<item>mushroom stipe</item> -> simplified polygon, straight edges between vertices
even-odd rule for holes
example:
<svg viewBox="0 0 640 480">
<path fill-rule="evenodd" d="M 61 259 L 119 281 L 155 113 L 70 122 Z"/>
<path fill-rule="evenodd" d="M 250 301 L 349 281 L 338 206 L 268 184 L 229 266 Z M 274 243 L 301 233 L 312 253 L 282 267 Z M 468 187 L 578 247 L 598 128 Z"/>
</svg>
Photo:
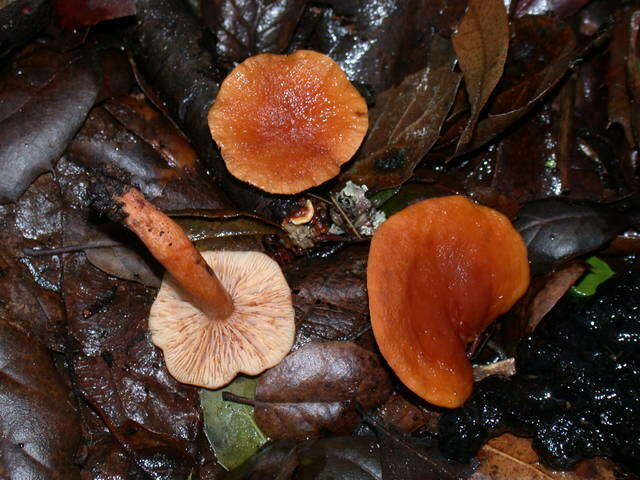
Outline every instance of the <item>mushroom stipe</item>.
<svg viewBox="0 0 640 480">
<path fill-rule="evenodd" d="M 167 270 L 157 297 L 151 308 L 149 324 L 153 343 L 163 350 L 168 371 L 179 381 L 208 388 L 218 388 L 228 383 L 239 373 L 256 375 L 280 362 L 292 347 L 295 333 L 294 313 L 290 290 L 278 264 L 262 252 L 198 251 L 178 224 L 147 201 L 139 191 L 133 188 L 113 198 L 125 215 L 123 222 L 142 240 L 153 255 Z"/>
</svg>

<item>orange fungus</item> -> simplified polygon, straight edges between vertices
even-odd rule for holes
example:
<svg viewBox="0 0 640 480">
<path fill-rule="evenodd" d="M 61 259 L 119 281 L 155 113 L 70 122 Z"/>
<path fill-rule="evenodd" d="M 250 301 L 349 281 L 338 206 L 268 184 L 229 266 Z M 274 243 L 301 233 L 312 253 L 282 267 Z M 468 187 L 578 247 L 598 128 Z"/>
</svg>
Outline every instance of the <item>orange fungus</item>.
<svg viewBox="0 0 640 480">
<path fill-rule="evenodd" d="M 291 55 L 262 54 L 249 58 L 237 66 L 225 79 L 207 118 L 212 136 L 220 148 L 226 165 L 232 175 L 270 193 L 287 194 L 297 193 L 327 181 L 339 173 L 340 166 L 351 158 L 358 149 L 368 129 L 367 103 L 351 84 L 339 66 L 328 56 L 313 51 L 301 50 Z"/>
<path fill-rule="evenodd" d="M 372 326 L 380 351 L 402 382 L 422 398 L 438 406 L 454 408 L 463 404 L 472 391 L 472 368 L 465 354 L 466 344 L 473 341 L 500 315 L 508 311 L 527 288 L 529 283 L 529 268 L 525 244 L 508 219 L 497 211 L 476 204 L 461 196 L 450 196 L 425 200 L 412 205 L 391 217 L 377 230 L 372 240 L 368 261 L 367 280 Z"/>
</svg>

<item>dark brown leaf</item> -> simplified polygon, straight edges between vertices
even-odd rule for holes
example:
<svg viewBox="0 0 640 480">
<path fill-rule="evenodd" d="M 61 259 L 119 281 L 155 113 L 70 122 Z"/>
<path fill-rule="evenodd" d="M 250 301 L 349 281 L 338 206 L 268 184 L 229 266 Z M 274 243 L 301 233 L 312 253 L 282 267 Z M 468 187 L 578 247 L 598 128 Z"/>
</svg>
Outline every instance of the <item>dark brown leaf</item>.
<svg viewBox="0 0 640 480">
<path fill-rule="evenodd" d="M 240 62 L 249 57 L 262 53 L 282 53 L 288 46 L 302 12 L 306 4 L 306 0 L 278 0 L 274 1 L 258 0 L 203 0 L 201 3 L 203 19 L 217 37 L 216 50 L 218 56 L 225 64 L 230 65 Z"/>
<path fill-rule="evenodd" d="M 519 438 L 509 434 L 505 434 L 491 440 L 483 447 L 478 456 L 481 462 L 479 469 L 468 480 L 510 480 L 517 479 L 540 480 L 616 480 L 622 478 L 622 473 L 613 463 L 608 460 L 598 458 L 584 461 L 578 464 L 572 472 L 555 472 L 542 466 L 538 462 L 538 456 L 532 448 L 530 439 Z"/>
<path fill-rule="evenodd" d="M 134 0 L 93 0 L 89 1 L 83 0 L 55 0 L 55 12 L 58 25 L 63 28 L 71 30 L 83 27 L 92 26 L 103 21 L 134 15 L 135 13 L 135 4 Z"/>
<path fill-rule="evenodd" d="M 287 480 L 291 478 L 294 471 L 299 464 L 296 449 L 297 443 L 289 438 L 281 441 L 269 444 L 255 454 L 241 465 L 224 476 L 224 480 L 243 480 L 247 479 L 256 480 Z"/>
<path fill-rule="evenodd" d="M 627 228 L 631 221 L 627 216 L 605 206 L 590 202 L 578 202 L 557 198 L 528 202 L 519 212 L 518 218 L 514 223 L 515 228 L 519 231 L 527 245 L 532 274 L 536 275 L 553 271 L 567 261 L 601 247 Z"/>
<path fill-rule="evenodd" d="M 404 432 L 383 424 L 376 418 L 367 415 L 366 419 L 376 431 L 380 447 L 379 451 L 382 468 L 382 480 L 392 480 L 400 478 L 404 480 L 464 480 L 473 472 L 474 466 L 446 460 L 439 451 L 436 443 L 413 438 Z"/>
<path fill-rule="evenodd" d="M 452 39 L 454 48 L 464 75 L 466 89 L 471 107 L 471 113 L 467 124 L 458 141 L 458 151 L 471 141 L 476 123 L 480 113 L 503 74 L 509 43 L 509 27 L 506 9 L 502 0 L 470 0 L 464 17 Z"/>
<path fill-rule="evenodd" d="M 52 0 L 16 0 L 0 3 L 0 57 L 5 55 L 14 48 L 24 43 L 36 35 L 48 25 L 51 17 Z"/>
<path fill-rule="evenodd" d="M 575 44 L 574 36 L 568 26 L 547 17 L 525 17 L 515 21 L 515 40 L 512 41 L 514 54 L 509 60 L 510 66 L 522 61 L 527 62 L 527 58 L 517 58 L 520 47 L 525 45 L 517 41 L 531 42 L 531 38 L 537 33 L 545 37 L 539 39 L 539 46 L 555 45 L 552 52 L 547 52 L 546 59 L 537 65 L 542 69 L 523 78 L 521 82 L 498 94 L 489 108 L 489 114 L 487 118 L 479 122 L 474 140 L 469 150 L 476 148 L 490 140 L 503 131 L 530 110 L 566 73 L 570 65 Z"/>
<path fill-rule="evenodd" d="M 351 81 L 370 86 L 376 94 L 402 82 L 405 77 L 426 67 L 432 38 L 435 33 L 449 36 L 453 26 L 462 14 L 466 5 L 466 1 L 432 0 L 410 0 L 399 2 L 387 0 L 355 0 L 351 1 L 336 0 L 328 2 L 332 8 L 321 11 L 310 37 L 295 47 L 317 50 L 330 55 L 343 69 Z"/>
<path fill-rule="evenodd" d="M 552 15 L 561 18 L 567 17 L 575 14 L 591 0 L 513 0 L 518 2 L 515 7 L 515 16 L 520 17 L 526 15 Z"/>
<path fill-rule="evenodd" d="M 456 60 L 449 40 L 435 36 L 432 42 L 428 67 L 407 77 L 400 85 L 379 95 L 376 100 L 376 107 L 370 111 L 370 129 L 362 150 L 357 159 L 342 177 L 343 181 L 350 180 L 359 185 L 366 185 L 371 190 L 375 191 L 399 185 L 410 178 L 416 166 L 437 140 L 441 128 L 453 102 L 461 78 L 460 74 L 454 71 Z"/>
<path fill-rule="evenodd" d="M 108 276 L 91 265 L 82 253 L 64 256 L 62 289 L 69 320 L 69 343 L 74 346 L 70 361 L 75 390 L 100 416 L 119 445 L 136 467 L 153 478 L 185 478 L 211 456 L 210 447 L 201 443 L 202 419 L 197 389 L 180 384 L 171 377 L 165 367 L 161 352 L 152 344 L 148 334 L 147 319 L 154 291 L 136 283 L 118 280 Z M 64 244 L 75 244 L 79 226 L 89 229 L 93 228 L 90 220 L 93 216 L 87 208 L 89 176 L 81 166 L 62 159 L 58 164 L 56 173 L 64 199 Z M 185 208 L 185 199 L 172 196 L 173 208 Z M 216 207 L 214 200 L 209 200 L 209 207 Z M 192 204 L 203 200 L 193 199 Z"/>
<path fill-rule="evenodd" d="M 302 259 L 287 271 L 287 277 L 293 292 L 293 299 L 296 318 L 296 336 L 295 349 L 311 341 L 354 340 L 370 328 L 368 316 L 368 301 L 365 288 L 366 262 L 369 248 L 364 245 L 355 245 L 341 250 L 326 258 Z"/>
<path fill-rule="evenodd" d="M 361 480 L 383 480 L 378 455 L 378 447 L 373 438 L 367 437 L 332 437 L 308 442 L 298 447 L 297 453 L 300 466 L 296 472 L 295 480 L 325 480 L 338 479 Z"/>
<path fill-rule="evenodd" d="M 4 172 L 0 181 L 0 203 L 15 201 L 35 177 L 51 168 L 81 125 L 97 97 L 101 86 L 101 76 L 97 73 L 93 57 L 84 55 L 78 58 L 66 58 L 47 51 L 40 50 L 11 64 L 0 76 L 0 123 L 0 168 Z"/>
<path fill-rule="evenodd" d="M 0 321 L 0 353 L 2 368 L 0 379 L 0 410 L 2 414 L 0 433 L 3 445 L 3 454 L 0 463 L 0 475 L 5 478 L 30 478 L 48 480 L 79 479 L 79 470 L 74 461 L 80 438 L 79 422 L 68 389 L 61 379 L 47 350 L 35 339 L 8 325 L 4 318 Z"/>
<path fill-rule="evenodd" d="M 359 418 L 355 410 L 356 402 L 367 408 L 383 402 L 391 392 L 391 382 L 377 355 L 350 342 L 329 342 L 319 343 L 311 342 L 289 355 L 279 364 L 261 376 L 256 389 L 255 420 L 264 433 L 274 439 L 316 437 L 325 432 L 348 433 L 358 424 Z"/>
<path fill-rule="evenodd" d="M 623 128 L 628 142 L 633 145 L 636 143 L 632 129 L 631 116 L 631 102 L 627 85 L 627 59 L 629 43 L 629 21 L 628 14 L 623 10 L 619 10 L 616 15 L 617 20 L 612 28 L 612 39 L 609 48 L 609 61 L 606 75 L 609 125 L 618 124 Z"/>
<path fill-rule="evenodd" d="M 477 148 L 494 138 L 530 111 L 557 83 L 567 72 L 573 59 L 575 44 L 575 37 L 570 27 L 559 20 L 543 16 L 526 16 L 512 21 L 513 32 L 504 75 L 493 98 L 489 103 L 487 117 L 479 121 L 472 142 L 466 148 L 459 150 L 458 155 Z M 441 140 L 441 143 L 453 142 L 463 127 L 463 119 L 450 128 Z"/>
</svg>

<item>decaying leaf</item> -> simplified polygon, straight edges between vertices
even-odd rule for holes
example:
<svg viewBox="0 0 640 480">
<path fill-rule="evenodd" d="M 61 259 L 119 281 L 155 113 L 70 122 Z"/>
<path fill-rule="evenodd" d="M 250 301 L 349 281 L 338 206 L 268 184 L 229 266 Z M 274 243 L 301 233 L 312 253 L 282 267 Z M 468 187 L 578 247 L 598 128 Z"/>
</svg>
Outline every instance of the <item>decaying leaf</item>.
<svg viewBox="0 0 640 480">
<path fill-rule="evenodd" d="M 456 59 L 449 40 L 435 35 L 432 43 L 428 67 L 407 77 L 400 85 L 379 95 L 376 100 L 376 107 L 371 110 L 370 129 L 359 157 L 342 177 L 344 182 L 350 180 L 357 184 L 365 185 L 371 190 L 375 191 L 399 185 L 411 176 L 415 167 L 437 140 L 440 130 L 454 99 L 461 76 L 454 69 Z"/>
<path fill-rule="evenodd" d="M 590 460 L 585 460 L 578 464 L 572 472 L 557 472 L 549 470 L 538 463 L 538 457 L 531 445 L 531 440 L 517 437 L 509 434 L 505 434 L 489 441 L 481 450 L 479 454 L 480 464 L 478 471 L 473 474 L 469 480 L 510 480 L 517 479 L 540 480 L 618 480 L 622 474 L 613 463 L 607 460 L 598 458 Z"/>
<path fill-rule="evenodd" d="M 135 4 L 134 0 L 93 0 L 89 2 L 78 0 L 54 0 L 56 17 L 57 22 L 61 27 L 69 30 L 84 27 L 95 25 L 103 21 L 129 16 L 135 14 Z"/>
<path fill-rule="evenodd" d="M 224 480 L 289 480 L 297 467 L 299 463 L 297 453 L 297 443 L 289 438 L 281 441 L 268 444 L 241 465 L 224 476 Z"/>
<path fill-rule="evenodd" d="M 552 15 L 561 18 L 567 17 L 576 13 L 590 1 L 588 0 L 513 0 L 516 2 L 515 11 L 515 15 L 519 17 L 526 15 Z"/>
<path fill-rule="evenodd" d="M 471 107 L 471 114 L 467 124 L 458 141 L 458 150 L 470 143 L 477 120 L 485 104 L 502 76 L 509 43 L 509 30 L 507 12 L 503 0 L 471 0 L 468 5 L 466 13 L 456 32 L 452 37 L 453 45 L 464 76 L 466 89 Z"/>
<path fill-rule="evenodd" d="M 365 289 L 366 262 L 368 249 L 365 245 L 355 245 L 343 249 L 327 258 L 307 259 L 295 263 L 287 272 L 288 281 L 293 293 L 293 299 L 296 318 L 296 338 L 294 350 L 311 341 L 355 340 L 370 328 L 368 317 L 368 301 Z"/>
<path fill-rule="evenodd" d="M 3 445 L 3 452 L 0 462 L 0 474 L 6 478 L 30 478 L 46 480 L 79 480 L 79 471 L 74 459 L 80 440 L 80 427 L 75 408 L 67 387 L 63 382 L 55 368 L 49 352 L 37 341 L 7 324 L 5 320 L 0 319 L 0 361 L 2 365 L 0 380 L 0 408 L 2 415 L 0 434 Z"/>
<path fill-rule="evenodd" d="M 296 473 L 296 479 L 301 480 L 339 479 L 362 480 L 383 480 L 380 464 L 377 453 L 378 447 L 371 437 L 332 437 L 309 442 L 300 446 L 298 452 L 300 466 Z"/>
<path fill-rule="evenodd" d="M 404 480 L 462 480 L 468 478 L 474 468 L 474 465 L 467 465 L 456 462 L 451 462 L 444 459 L 439 451 L 435 442 L 422 440 L 411 437 L 405 433 L 390 426 L 385 425 L 376 418 L 367 416 L 367 420 L 375 429 L 380 447 L 380 457 L 382 468 L 382 480 L 392 480 L 400 478 Z"/>
<path fill-rule="evenodd" d="M 216 50 L 218 57 L 228 65 L 243 61 L 247 57 L 263 53 L 282 53 L 288 46 L 296 26 L 305 6 L 306 0 L 278 0 L 274 1 L 254 0 L 211 0 L 202 3 L 203 16 L 205 21 L 217 37 Z"/>
<path fill-rule="evenodd" d="M 226 468 L 230 470 L 236 468 L 255 453 L 268 440 L 253 420 L 253 407 L 223 400 L 223 392 L 230 392 L 250 399 L 254 397 L 257 379 L 243 376 L 238 376 L 230 385 L 218 390 L 211 390 L 201 389 L 200 398 L 204 414 L 204 423 L 207 436 L 213 447 L 219 462 Z"/>
<path fill-rule="evenodd" d="M 89 54 L 71 58 L 44 50 L 38 50 L 31 55 L 13 62 L 0 76 L 0 138 L 0 168 L 4 174 L 0 177 L 0 203 L 14 202 L 38 175 L 51 169 L 54 161 L 58 159 L 81 125 L 97 97 L 101 86 L 101 77 L 93 58 Z"/>
<path fill-rule="evenodd" d="M 391 392 L 390 379 L 377 355 L 350 342 L 311 342 L 292 353 L 279 364 L 261 376 L 256 389 L 256 403 L 255 412 L 256 424 L 272 439 L 317 437 L 324 432 L 348 433 L 358 424 L 359 418 L 356 412 L 356 402 L 367 408 L 383 402 Z"/>
<path fill-rule="evenodd" d="M 536 275 L 552 271 L 564 263 L 580 255 L 591 252 L 607 243 L 629 226 L 629 218 L 608 207 L 590 202 L 579 202 L 557 198 L 529 202 L 520 211 L 514 225 L 522 236 L 527 246 L 532 275 Z"/>
<path fill-rule="evenodd" d="M 0 56 L 4 56 L 8 52 L 27 41 L 44 29 L 50 21 L 51 4 L 51 0 L 14 0 L 0 3 Z"/>
</svg>

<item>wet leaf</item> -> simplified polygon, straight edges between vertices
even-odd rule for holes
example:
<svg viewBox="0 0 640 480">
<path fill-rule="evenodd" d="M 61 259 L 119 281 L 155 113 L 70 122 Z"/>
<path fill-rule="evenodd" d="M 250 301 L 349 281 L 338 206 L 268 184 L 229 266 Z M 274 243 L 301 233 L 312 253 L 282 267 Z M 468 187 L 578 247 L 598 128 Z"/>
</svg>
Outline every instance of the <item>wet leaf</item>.
<svg viewBox="0 0 640 480">
<path fill-rule="evenodd" d="M 254 397 L 257 379 L 239 376 L 228 386 L 218 390 L 200 389 L 200 399 L 204 413 L 204 423 L 207 436 L 213 447 L 219 462 L 226 468 L 230 470 L 236 468 L 255 453 L 268 439 L 257 426 L 253 418 L 253 407 L 223 400 L 222 392 L 229 392 L 250 399 Z"/>
<path fill-rule="evenodd" d="M 127 129 L 152 147 L 163 159 L 166 165 L 174 169 L 195 169 L 197 155 L 187 140 L 175 126 L 146 100 L 144 96 L 138 94 L 134 94 L 113 99 L 105 104 L 105 109 Z"/>
<path fill-rule="evenodd" d="M 366 185 L 370 190 L 375 191 L 399 185 L 408 179 L 416 166 L 437 140 L 440 130 L 452 104 L 461 78 L 460 74 L 454 70 L 456 60 L 449 41 L 436 35 L 432 43 L 429 64 L 426 68 L 409 76 L 398 86 L 379 95 L 376 100 L 376 107 L 370 111 L 370 130 L 359 157 L 343 176 L 343 181 L 350 180 L 359 185 Z"/>
<path fill-rule="evenodd" d="M 70 479 L 80 479 L 79 470 L 74 460 L 80 440 L 80 431 L 76 412 L 67 387 L 60 377 L 47 350 L 37 341 L 20 331 L 11 327 L 2 319 L 0 323 L 0 361 L 2 365 L 2 374 L 0 380 L 0 409 L 4 413 L 0 436 L 4 445 L 2 458 L 0 462 L 0 470 L 5 478 Z"/>
<path fill-rule="evenodd" d="M 441 455 L 435 442 L 429 442 L 410 437 L 409 435 L 390 426 L 385 425 L 375 417 L 367 416 L 366 421 L 371 424 L 376 432 L 380 447 L 380 457 L 382 466 L 383 480 L 390 480 L 400 478 L 407 480 L 462 480 L 468 478 L 473 470 L 473 466 L 447 460 Z"/>
<path fill-rule="evenodd" d="M 81 0 L 55 0 L 55 7 L 56 21 L 60 27 L 71 30 L 83 27 L 92 26 L 106 20 L 110 20 L 133 15 L 135 14 L 135 0 L 93 0 L 89 2 Z"/>
<path fill-rule="evenodd" d="M 0 168 L 4 173 L 0 179 L 0 203 L 15 201 L 34 179 L 40 174 L 51 169 L 54 164 L 81 125 L 97 97 L 101 86 L 101 76 L 96 70 L 94 59 L 89 56 L 81 56 L 77 58 L 67 58 L 40 50 L 11 64 L 0 76 L 0 132 Z"/>
<path fill-rule="evenodd" d="M 297 444 L 291 438 L 277 442 L 268 444 L 241 465 L 224 476 L 224 480 L 289 480 L 298 465 L 298 459 L 296 450 Z"/>
<path fill-rule="evenodd" d="M 627 85 L 627 60 L 629 41 L 629 16 L 621 9 L 616 15 L 616 21 L 612 30 L 612 39 L 609 48 L 610 52 L 606 75 L 609 125 L 618 124 L 623 128 L 628 142 L 633 145 L 635 141 L 632 126 L 632 117 L 631 102 Z"/>
<path fill-rule="evenodd" d="M 195 242 L 210 239 L 241 236 L 258 236 L 283 234 L 282 229 L 271 222 L 256 216 L 228 210 L 191 210 L 167 212 L 185 231 L 191 240 Z"/>
<path fill-rule="evenodd" d="M 617 480 L 622 474 L 613 463 L 607 460 L 598 458 L 584 461 L 578 464 L 572 472 L 554 472 L 538 464 L 538 457 L 531 445 L 531 440 L 517 437 L 509 434 L 505 434 L 489 441 L 480 451 L 478 457 L 481 462 L 477 472 L 472 475 L 469 480 L 507 480 L 518 479 L 541 480 Z"/>
<path fill-rule="evenodd" d="M 186 478 L 213 455 L 208 445 L 202 441 L 202 415 L 197 389 L 180 384 L 166 370 L 161 351 L 153 345 L 148 333 L 147 319 L 155 291 L 133 282 L 123 281 L 105 274 L 90 264 L 84 254 L 72 254 L 63 256 L 62 291 L 68 316 L 68 341 L 75 347 L 70 358 L 74 389 L 98 414 L 141 478 L 143 474 L 154 478 Z M 87 187 L 91 177 L 82 167 L 67 160 L 57 163 L 56 175 L 63 197 L 64 210 L 63 217 L 64 245 L 76 244 L 79 237 L 96 227 L 91 220 L 94 216 L 89 208 Z M 184 198 L 172 195 L 173 208 L 185 208 Z M 208 208 L 216 208 L 215 201 L 209 200 Z M 201 199 L 194 197 L 190 204 L 200 203 Z"/>
<path fill-rule="evenodd" d="M 504 75 L 494 94 L 494 98 L 489 103 L 487 117 L 478 122 L 472 142 L 465 148 L 456 153 L 461 154 L 476 149 L 497 136 L 531 110 L 557 83 L 568 71 L 575 53 L 575 37 L 570 27 L 559 20 L 543 16 L 526 16 L 512 21 L 513 30 Z M 452 142 L 459 134 L 466 120 L 462 119 L 452 126 L 442 138 L 441 143 Z"/>
<path fill-rule="evenodd" d="M 22 249 L 35 247 L 44 248 L 60 244 L 62 240 L 62 201 L 58 187 L 51 174 L 46 174 L 39 177 L 27 190 L 17 202 L 0 209 L 0 245 L 0 310 L 5 316 L 8 323 L 22 329 L 53 351 L 64 352 L 66 348 L 66 318 L 63 301 L 60 295 L 60 287 L 62 270 L 59 257 L 26 257 Z"/>
<path fill-rule="evenodd" d="M 527 245 L 532 274 L 536 275 L 549 272 L 571 259 L 597 249 L 614 238 L 629 226 L 629 218 L 605 206 L 590 202 L 579 202 L 558 198 L 542 200 L 529 202 L 523 206 L 514 225 L 521 235 Z"/>
<path fill-rule="evenodd" d="M 296 480 L 325 480 L 338 479 L 361 480 L 382 480 L 383 478 L 378 457 L 378 446 L 370 437 L 333 437 L 309 442 L 299 447 L 298 454 L 300 465 L 296 473 Z"/>
<path fill-rule="evenodd" d="M 571 263 L 557 271 L 533 281 L 525 295 L 518 303 L 515 310 L 519 319 L 519 326 L 511 325 L 509 327 L 520 328 L 515 334 L 514 344 L 520 340 L 525 333 L 533 332 L 543 319 L 584 273 L 586 269 L 583 263 L 577 261 Z"/>
<path fill-rule="evenodd" d="M 325 258 L 310 259 L 304 258 L 287 270 L 287 278 L 293 293 L 293 300 L 296 318 L 296 336 L 295 349 L 311 341 L 354 340 L 370 328 L 368 316 L 368 301 L 365 289 L 366 262 L 368 253 L 367 245 L 353 245 Z"/>
<path fill-rule="evenodd" d="M 561 18 L 567 17 L 575 14 L 591 0 L 515 0 L 517 4 L 515 8 L 515 15 L 518 17 L 526 15 L 552 15 Z"/>
<path fill-rule="evenodd" d="M 391 382 L 377 355 L 350 342 L 313 342 L 307 344 L 289 355 L 279 364 L 262 375 L 256 389 L 256 403 L 255 414 L 256 422 L 263 432 L 274 439 L 316 437 L 325 432 L 348 433 L 358 424 L 359 418 L 355 410 L 356 402 L 367 408 L 383 402 L 391 392 Z"/>
<path fill-rule="evenodd" d="M 0 3 L 0 58 L 16 47 L 24 43 L 34 37 L 49 24 L 51 16 L 51 0 L 17 0 Z"/>
<path fill-rule="evenodd" d="M 464 11 L 467 2 L 442 0 L 410 0 L 399 2 L 387 0 L 349 1 L 327 1 L 332 7 L 321 11 L 309 39 L 295 47 L 313 49 L 330 55 L 343 69 L 351 81 L 368 86 L 376 93 L 382 92 L 401 82 L 405 77 L 426 67 L 432 38 L 436 33 L 446 36 L 450 35 L 452 27 Z"/>
<path fill-rule="evenodd" d="M 240 62 L 248 57 L 263 53 L 282 53 L 288 46 L 302 12 L 306 4 L 306 0 L 278 0 L 274 1 L 256 0 L 207 0 L 202 2 L 203 17 L 205 22 L 211 29 L 217 37 L 216 50 L 219 58 L 228 65 Z"/>
<path fill-rule="evenodd" d="M 470 0 L 465 15 L 452 38 L 453 45 L 465 80 L 465 86 L 471 107 L 471 113 L 467 124 L 458 141 L 458 149 L 470 143 L 477 120 L 485 104 L 502 76 L 509 43 L 509 27 L 506 9 L 502 0 Z"/>
</svg>

